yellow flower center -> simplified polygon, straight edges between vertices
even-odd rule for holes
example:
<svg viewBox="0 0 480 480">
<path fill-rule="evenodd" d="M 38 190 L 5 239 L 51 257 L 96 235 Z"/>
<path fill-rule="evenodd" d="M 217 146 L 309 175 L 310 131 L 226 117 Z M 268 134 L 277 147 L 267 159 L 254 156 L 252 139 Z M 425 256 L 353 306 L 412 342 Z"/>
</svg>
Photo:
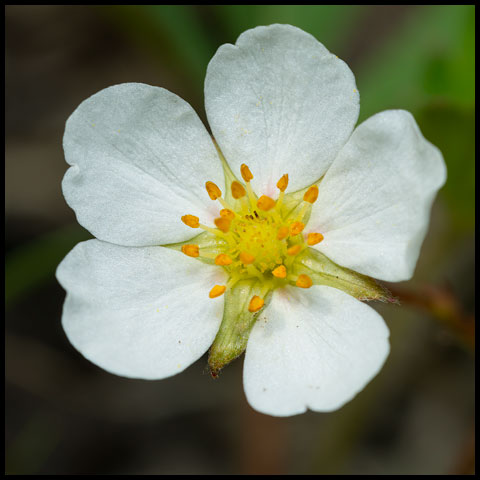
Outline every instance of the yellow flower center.
<svg viewBox="0 0 480 480">
<path fill-rule="evenodd" d="M 240 169 L 245 185 L 235 180 L 230 186 L 236 207 L 231 206 L 222 197 L 222 193 L 218 186 L 212 182 L 206 182 L 206 190 L 212 200 L 218 200 L 223 207 L 214 221 L 215 228 L 201 224 L 198 217 L 191 215 L 184 215 L 181 220 L 191 228 L 200 228 L 214 234 L 217 241 L 217 254 L 206 253 L 197 245 L 182 245 L 182 252 L 191 257 L 200 257 L 213 259 L 215 264 L 225 269 L 230 277 L 227 285 L 214 285 L 209 294 L 210 298 L 218 297 L 240 280 L 251 279 L 259 280 L 262 288 L 259 296 L 253 296 L 247 309 L 254 314 L 264 307 L 264 297 L 268 291 L 283 285 L 290 284 L 302 288 L 309 288 L 313 282 L 306 274 L 294 275 L 290 270 L 296 256 L 305 249 L 323 240 L 323 235 L 319 233 L 310 233 L 305 237 L 303 233 L 305 226 L 305 217 L 318 196 L 318 188 L 315 184 L 305 192 L 299 208 L 285 212 L 282 208 L 284 193 L 288 185 L 288 174 L 283 175 L 276 185 L 280 192 L 277 201 L 265 195 L 257 197 L 249 182 L 254 178 L 248 166 L 243 164 Z M 299 212 L 292 217 L 291 211 Z"/>
</svg>

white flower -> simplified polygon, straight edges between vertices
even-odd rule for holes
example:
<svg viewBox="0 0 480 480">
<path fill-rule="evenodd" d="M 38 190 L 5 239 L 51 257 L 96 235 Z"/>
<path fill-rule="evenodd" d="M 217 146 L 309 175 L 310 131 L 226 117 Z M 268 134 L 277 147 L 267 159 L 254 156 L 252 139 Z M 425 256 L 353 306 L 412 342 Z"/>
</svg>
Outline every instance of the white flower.
<svg viewBox="0 0 480 480">
<path fill-rule="evenodd" d="M 130 378 L 159 379 L 181 372 L 211 348 L 209 363 L 214 373 L 245 350 L 244 385 L 248 401 L 256 410 L 281 417 L 311 410 L 328 411 L 339 408 L 365 386 L 380 369 L 389 353 L 388 330 L 379 314 L 358 299 L 385 299 L 389 295 L 369 277 L 392 282 L 411 278 L 427 228 L 431 205 L 447 174 L 440 151 L 424 139 L 410 113 L 396 109 L 377 114 L 354 129 L 359 109 L 359 98 L 353 74 L 346 65 L 309 34 L 289 25 L 273 25 L 245 31 L 234 44 L 222 45 L 209 63 L 205 83 L 205 106 L 215 144 L 195 112 L 185 101 L 164 89 L 140 84 L 123 84 L 104 89 L 83 102 L 67 121 L 64 139 L 65 157 L 71 166 L 63 179 L 63 191 L 79 222 L 97 238 L 77 245 L 58 266 L 57 277 L 67 292 L 62 321 L 69 340 L 88 359 L 110 372 Z"/>
</svg>

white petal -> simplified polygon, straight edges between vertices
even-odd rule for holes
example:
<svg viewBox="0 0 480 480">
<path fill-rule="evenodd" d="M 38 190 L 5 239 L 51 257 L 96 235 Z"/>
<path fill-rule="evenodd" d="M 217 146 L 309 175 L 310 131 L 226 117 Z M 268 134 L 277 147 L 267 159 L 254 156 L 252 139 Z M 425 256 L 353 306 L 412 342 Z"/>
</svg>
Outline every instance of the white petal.
<svg viewBox="0 0 480 480">
<path fill-rule="evenodd" d="M 308 408 L 315 411 L 331 411 L 339 408 L 354 397 L 379 371 L 389 353 L 388 330 L 381 316 L 371 308 L 340 290 L 324 286 L 314 286 L 306 291 L 293 287 L 275 291 L 271 302 L 252 330 L 247 346 L 244 367 L 244 386 L 247 398 L 252 407 L 261 412 L 277 416 L 287 416 L 302 413 Z"/>
<path fill-rule="evenodd" d="M 57 268 L 57 278 L 67 292 L 63 310 L 62 323 L 67 336 L 76 349 L 92 362 L 110 372 L 121 376 L 149 379 L 159 379 L 179 373 L 203 355 L 212 343 L 221 321 L 223 313 L 223 297 L 211 300 L 207 294 L 214 284 L 225 281 L 225 275 L 220 268 L 211 267 L 173 250 L 162 247 L 123 247 L 95 240 L 79 243 L 68 255 Z"/>
<path fill-rule="evenodd" d="M 64 149 L 67 162 L 72 165 L 63 179 L 63 191 L 68 204 L 75 210 L 79 223 L 100 239 L 121 245 L 136 246 L 163 244 L 183 241 L 193 236 L 192 230 L 181 222 L 180 217 L 185 214 L 194 214 L 204 221 L 213 219 L 215 206 L 206 193 L 205 182 L 210 179 L 222 189 L 224 182 L 222 166 L 210 137 L 201 121 L 188 103 L 165 89 L 136 83 L 117 85 L 103 90 L 84 101 L 68 119 L 64 137 Z"/>
<path fill-rule="evenodd" d="M 318 200 L 314 206 L 309 224 L 309 231 L 318 231 L 324 235 L 324 240 L 315 247 L 336 263 L 372 277 L 389 281 L 399 281 L 411 279 L 428 226 L 431 206 L 437 192 L 446 180 L 446 168 L 440 151 L 423 137 L 412 115 L 405 111 L 393 110 L 377 114 L 360 125 L 343 148 L 320 184 Z"/>
<path fill-rule="evenodd" d="M 213 133 L 233 171 L 238 176 L 241 163 L 247 163 L 255 177 L 252 183 L 257 193 L 274 195 L 279 192 L 275 187 L 276 183 L 284 173 L 289 173 L 289 192 L 309 185 L 323 174 L 351 133 L 358 117 L 359 105 L 359 95 L 356 89 L 354 76 L 346 64 L 331 53 L 311 35 L 295 27 L 277 24 L 266 27 L 258 27 L 241 34 L 235 45 L 227 44 L 220 47 L 208 65 L 205 86 L 205 98 L 207 115 Z"/>
</svg>

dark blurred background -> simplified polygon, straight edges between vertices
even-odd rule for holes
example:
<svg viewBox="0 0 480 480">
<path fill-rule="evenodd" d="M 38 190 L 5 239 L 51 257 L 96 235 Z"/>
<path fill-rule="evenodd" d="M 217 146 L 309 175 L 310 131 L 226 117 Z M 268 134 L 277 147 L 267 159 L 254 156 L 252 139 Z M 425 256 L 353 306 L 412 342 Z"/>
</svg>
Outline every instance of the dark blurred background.
<svg viewBox="0 0 480 480">
<path fill-rule="evenodd" d="M 474 51 L 474 6 L 242 6 L 6 6 L 6 472 L 10 474 L 253 474 L 295 473 L 304 474 L 465 474 L 474 472 Z M 233 43 L 246 28 L 273 23 L 288 23 L 306 30 L 351 66 L 361 95 L 360 121 L 381 110 L 400 107 L 412 111 L 425 137 L 441 149 L 448 167 L 448 181 L 435 201 L 429 230 L 413 280 L 390 286 L 403 305 L 373 305 L 384 317 L 391 331 L 391 353 L 383 370 L 353 401 L 334 413 L 309 413 L 283 419 L 258 414 L 247 405 L 242 386 L 242 357 L 234 362 L 214 382 L 207 373 L 205 356 L 182 374 L 162 381 L 131 380 L 111 375 L 85 360 L 67 341 L 60 324 L 64 292 L 53 277 L 57 264 L 76 243 L 91 236 L 77 224 L 61 193 L 61 180 L 67 168 L 62 151 L 63 124 L 79 103 L 102 88 L 124 82 L 141 82 L 167 88 L 190 102 L 204 121 L 203 84 L 207 63 L 221 43 Z"/>
</svg>

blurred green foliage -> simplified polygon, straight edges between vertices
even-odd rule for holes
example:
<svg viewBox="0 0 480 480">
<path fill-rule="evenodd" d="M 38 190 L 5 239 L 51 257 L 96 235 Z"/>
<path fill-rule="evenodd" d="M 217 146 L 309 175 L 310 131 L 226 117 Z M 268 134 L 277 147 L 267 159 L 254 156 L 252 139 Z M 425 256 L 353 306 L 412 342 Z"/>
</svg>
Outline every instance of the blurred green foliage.
<svg viewBox="0 0 480 480">
<path fill-rule="evenodd" d="M 300 6 L 292 5 L 222 5 L 217 8 L 218 17 L 228 32 L 232 34 L 230 44 L 244 31 L 259 25 L 268 25 L 274 23 L 284 23 L 296 26 L 310 33 L 336 53 L 346 45 L 352 37 L 351 32 L 364 8 L 359 5 L 304 5 Z"/>
<path fill-rule="evenodd" d="M 389 108 L 399 108 L 406 109 L 415 113 L 429 104 L 440 100 L 465 108 L 473 107 L 475 95 L 474 86 L 474 55 L 475 41 L 474 6 L 455 6 L 442 5 L 438 6 L 424 6 L 413 12 L 406 18 L 402 28 L 381 45 L 371 51 L 369 57 L 355 74 L 361 95 L 361 121 L 379 111 Z"/>
<path fill-rule="evenodd" d="M 460 233 L 473 232 L 474 223 L 474 99 L 475 7 L 470 5 L 412 6 L 389 35 L 367 50 L 367 55 L 354 70 L 361 97 L 361 120 L 385 109 L 400 108 L 412 111 L 427 139 L 438 146 L 444 154 L 448 170 L 448 182 L 440 195 L 450 211 L 452 229 Z M 289 23 L 308 31 L 335 53 L 347 52 L 359 34 L 358 28 L 369 15 L 375 17 L 375 6 L 315 5 L 228 5 L 195 7 L 182 5 L 94 7 L 135 43 L 151 53 L 153 61 L 159 61 L 175 71 L 201 104 L 204 76 L 208 62 L 221 43 L 234 42 L 242 31 L 258 25 L 276 23 Z M 59 261 L 77 242 L 89 237 L 79 226 L 71 226 L 37 239 L 9 253 L 6 260 L 6 302 L 20 298 L 28 291 L 51 277 Z"/>
<path fill-rule="evenodd" d="M 361 97 L 361 121 L 377 112 L 390 108 L 399 108 L 409 110 L 414 114 L 425 137 L 442 151 L 447 165 L 448 175 L 447 182 L 440 195 L 447 204 L 453 229 L 451 237 L 473 231 L 474 224 L 475 168 L 475 115 L 474 111 L 475 89 L 475 7 L 471 5 L 449 6 L 450 5 L 423 6 L 421 13 L 410 16 L 400 31 L 370 56 L 356 75 Z"/>
<path fill-rule="evenodd" d="M 101 15 L 113 22 L 130 38 L 132 42 L 149 51 L 152 56 L 152 61 L 156 59 L 176 71 L 177 75 L 183 77 L 190 83 L 194 90 L 198 88 L 198 95 L 203 91 L 203 80 L 208 62 L 215 52 L 217 46 L 207 31 L 196 11 L 191 6 L 183 5 L 144 5 L 140 6 L 130 5 L 123 5 L 119 6 L 102 6 L 96 7 Z"/>
<path fill-rule="evenodd" d="M 428 105 L 419 111 L 416 117 L 426 138 L 441 150 L 447 164 L 448 172 L 448 179 L 441 193 L 442 197 L 448 208 L 451 226 L 451 240 L 455 239 L 473 231 L 475 219 L 475 161 L 475 115 L 474 108 L 463 108 L 453 103 L 439 102 Z"/>
<path fill-rule="evenodd" d="M 65 227 L 36 238 L 36 239 L 16 248 L 7 255 L 5 273 L 6 282 L 5 289 L 5 299 L 7 304 L 22 296 L 33 288 L 48 281 L 53 277 L 56 267 L 63 258 L 78 242 L 86 240 L 92 236 L 78 225 L 69 225 Z"/>
</svg>

